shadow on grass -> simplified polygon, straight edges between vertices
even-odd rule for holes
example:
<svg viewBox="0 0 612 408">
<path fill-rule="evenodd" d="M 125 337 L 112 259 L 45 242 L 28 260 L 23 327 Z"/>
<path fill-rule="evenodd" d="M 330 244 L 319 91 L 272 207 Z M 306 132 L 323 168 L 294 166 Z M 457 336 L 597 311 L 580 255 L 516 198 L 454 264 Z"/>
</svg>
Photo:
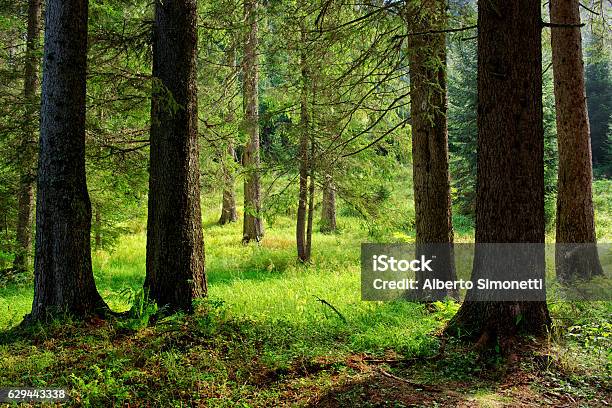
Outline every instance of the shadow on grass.
<svg viewBox="0 0 612 408">
<path fill-rule="evenodd" d="M 289 256 L 283 253 L 277 253 L 269 252 L 262 256 L 253 256 L 249 259 L 240 263 L 239 265 L 228 265 L 221 261 L 213 260 L 207 268 L 207 278 L 209 283 L 213 285 L 218 284 L 228 284 L 235 280 L 243 280 L 264 281 L 281 278 L 283 274 L 289 267 L 293 266 L 297 263 L 290 260 Z"/>
</svg>

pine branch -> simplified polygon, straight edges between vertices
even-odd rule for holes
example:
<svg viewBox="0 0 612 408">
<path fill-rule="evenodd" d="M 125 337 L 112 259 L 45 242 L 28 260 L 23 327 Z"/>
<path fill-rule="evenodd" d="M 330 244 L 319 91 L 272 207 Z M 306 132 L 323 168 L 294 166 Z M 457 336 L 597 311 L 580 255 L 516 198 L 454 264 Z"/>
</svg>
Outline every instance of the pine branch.
<svg viewBox="0 0 612 408">
<path fill-rule="evenodd" d="M 412 36 L 428 35 L 433 34 L 450 33 L 461 32 L 470 30 L 478 28 L 477 24 L 470 26 L 456 28 L 453 28 L 437 30 L 431 30 L 419 32 L 411 32 L 398 36 L 392 37 L 395 39 L 401 39 Z"/>
<path fill-rule="evenodd" d="M 562 24 L 558 23 L 546 22 L 542 21 L 542 25 L 543 27 L 556 28 L 579 28 L 585 26 L 585 24 L 584 23 L 572 24 Z"/>
</svg>

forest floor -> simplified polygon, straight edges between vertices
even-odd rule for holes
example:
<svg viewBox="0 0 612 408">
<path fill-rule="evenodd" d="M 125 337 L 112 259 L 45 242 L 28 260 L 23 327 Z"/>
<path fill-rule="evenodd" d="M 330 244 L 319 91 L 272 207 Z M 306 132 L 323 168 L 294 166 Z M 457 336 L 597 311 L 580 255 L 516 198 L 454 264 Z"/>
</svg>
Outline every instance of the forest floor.
<svg viewBox="0 0 612 408">
<path fill-rule="evenodd" d="M 603 407 L 612 405 L 612 302 L 553 303 L 549 305 L 554 322 L 550 336 L 544 343 L 525 338 L 510 356 L 496 348 L 483 355 L 474 351 L 472 345 L 441 338 L 440 333 L 459 305 L 439 302 L 430 307 L 408 302 L 364 302 L 360 300 L 359 244 L 371 241 L 410 241 L 413 237 L 392 224 L 373 227 L 340 208 L 339 234 L 313 236 L 313 265 L 303 266 L 295 260 L 294 227 L 291 216 L 280 216 L 269 222 L 262 245 L 241 246 L 241 223 L 224 227 L 216 226 L 216 201 L 204 202 L 209 299 L 198 302 L 194 316 L 176 315 L 149 324 L 156 307 L 146 302 L 140 290 L 144 279 L 145 237 L 141 221 L 135 220 L 113 249 L 96 251 L 93 258 L 97 287 L 114 311 L 132 310 L 126 317 L 76 322 L 66 319 L 24 329 L 17 326 L 32 304 L 32 278 L 18 277 L 0 284 L 0 386 L 64 387 L 70 391 L 68 406 L 251 407 L 286 406 L 373 407 L 445 406 L 450 407 Z M 599 241 L 612 242 L 612 184 L 608 183 L 596 194 Z M 468 242 L 474 238 L 469 219 L 456 218 L 457 242 Z M 338 309 L 341 316 L 317 299 L 323 299 Z M 391 214 L 389 220 L 405 217 Z"/>
<path fill-rule="evenodd" d="M 591 343 L 568 338 L 537 344 L 526 340 L 518 354 L 504 356 L 492 350 L 488 355 L 481 356 L 468 344 L 448 343 L 441 352 L 437 336 L 429 335 L 428 347 L 423 347 L 420 353 L 400 353 L 393 349 L 372 348 L 368 351 L 351 351 L 350 336 L 358 334 L 349 329 L 321 336 L 314 328 L 311 336 L 288 322 L 278 321 L 267 325 L 242 318 L 230 317 L 224 307 L 205 302 L 194 316 L 175 316 L 150 327 L 132 328 L 127 320 L 93 320 L 83 323 L 57 321 L 50 327 L 34 327 L 24 331 L 14 329 L 2 335 L 0 349 L 0 386 L 62 387 L 70 390 L 70 401 L 65 406 L 84 406 L 235 407 L 313 406 L 334 407 L 607 407 L 611 400 L 609 350 L 610 342 L 597 336 L 591 336 Z M 412 314 L 413 318 L 445 317 L 445 312 L 421 310 Z M 407 329 L 404 336 L 413 340 L 417 337 Z M 581 333 L 595 326 L 590 324 Z"/>
</svg>

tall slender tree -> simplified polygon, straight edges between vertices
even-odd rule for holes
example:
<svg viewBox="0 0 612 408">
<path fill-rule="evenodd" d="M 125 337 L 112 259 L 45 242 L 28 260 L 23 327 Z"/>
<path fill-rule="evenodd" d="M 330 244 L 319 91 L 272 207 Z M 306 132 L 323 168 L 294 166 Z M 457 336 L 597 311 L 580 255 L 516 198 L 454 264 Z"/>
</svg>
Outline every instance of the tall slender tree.
<svg viewBox="0 0 612 408">
<path fill-rule="evenodd" d="M 28 14 L 26 48 L 24 97 L 25 103 L 25 112 L 23 124 L 24 131 L 20 148 L 21 176 L 18 198 L 17 249 L 14 261 L 14 269 L 22 271 L 28 268 L 30 262 L 32 217 L 34 200 L 34 190 L 36 179 L 36 165 L 37 119 L 38 103 L 37 92 L 39 85 L 39 62 L 38 51 L 40 44 L 40 39 L 42 12 L 42 0 L 28 0 Z"/>
<path fill-rule="evenodd" d="M 540 3 L 527 0 L 509 1 L 501 0 L 480 0 L 478 4 L 478 158 L 476 208 L 476 250 L 472 275 L 472 282 L 494 276 L 506 276 L 511 262 L 502 262 L 487 249 L 486 243 L 543 243 L 545 231 L 544 210 L 543 119 L 542 99 L 541 12 Z M 521 330 L 536 335 L 544 333 L 550 321 L 546 301 L 500 301 L 494 298 L 484 298 L 472 289 L 446 330 L 452 333 L 470 336 L 482 343 L 496 338 L 502 341 Z M 544 278 L 544 255 L 542 245 L 533 245 L 516 262 L 515 269 L 532 278 Z"/>
<path fill-rule="evenodd" d="M 245 169 L 244 196 L 244 204 L 243 243 L 248 243 L 252 240 L 258 241 L 264 236 L 264 229 L 261 217 L 260 155 L 259 118 L 258 91 L 259 74 L 258 61 L 258 0 L 244 0 L 244 7 L 245 20 L 247 24 L 247 31 L 244 44 L 243 73 L 243 92 L 246 128 L 249 139 L 243 154 L 242 161 Z"/>
<path fill-rule="evenodd" d="M 197 118 L 196 56 L 197 42 L 197 4 L 195 0 L 180 0 L 164 1 L 158 0 L 156 4 L 153 51 L 153 75 L 157 82 L 153 96 L 151 112 L 149 201 L 145 287 L 159 306 L 167 306 L 169 310 L 192 310 L 192 299 L 207 295 L 204 249 L 201 220 Z"/>
<path fill-rule="evenodd" d="M 34 320 L 45 319 L 48 313 L 67 312 L 77 316 L 84 316 L 104 308 L 105 304 L 96 289 L 92 271 L 90 247 L 91 219 L 91 205 L 86 183 L 85 152 L 86 76 L 88 0 L 48 0 L 47 5 L 43 73 L 37 196 L 34 300 L 30 317 Z"/>
<path fill-rule="evenodd" d="M 310 238 L 307 233 L 307 212 L 309 189 L 309 179 L 311 185 L 313 181 L 310 170 L 310 124 L 309 101 L 311 82 L 309 72 L 306 37 L 306 28 L 303 19 L 300 22 L 300 32 L 301 38 L 300 45 L 300 65 L 301 81 L 300 104 L 299 143 L 299 192 L 296 227 L 296 241 L 297 245 L 298 259 L 303 262 L 309 261 L 311 253 Z"/>
<path fill-rule="evenodd" d="M 454 280 L 455 272 L 453 252 L 453 234 L 450 191 L 447 112 L 446 61 L 446 42 L 444 33 L 422 34 L 444 29 L 446 21 L 446 0 L 437 0 L 418 4 L 408 3 L 407 20 L 415 34 L 409 36 L 410 98 L 410 105 L 412 132 L 412 149 L 416 236 L 417 251 L 435 259 L 436 264 L 434 270 L 439 280 Z M 423 296 L 437 298 L 455 294 L 451 292 L 438 291 Z"/>
<path fill-rule="evenodd" d="M 221 215 L 218 224 L 223 225 L 237 221 L 234 166 L 236 159 L 236 154 L 232 137 L 226 142 L 226 151 L 221 151 L 221 166 L 223 186 Z M 226 79 L 224 89 L 224 95 L 227 102 L 227 111 L 224 116 L 227 123 L 232 123 L 236 120 L 234 99 L 235 89 L 235 79 L 238 74 L 238 70 L 236 62 L 236 45 L 233 37 L 232 42 L 226 51 L 227 55 L 227 63 L 230 68 L 230 72 Z"/>
<path fill-rule="evenodd" d="M 549 3 L 551 20 L 556 26 L 551 27 L 551 37 L 559 162 L 557 194 L 556 243 L 556 268 L 558 280 L 566 281 L 588 278 L 603 274 L 597 251 L 592 194 L 592 157 L 589 122 L 585 89 L 585 82 L 580 25 L 580 7 L 579 0 L 551 0 Z M 567 244 L 580 243 L 579 251 L 572 245 Z"/>
</svg>

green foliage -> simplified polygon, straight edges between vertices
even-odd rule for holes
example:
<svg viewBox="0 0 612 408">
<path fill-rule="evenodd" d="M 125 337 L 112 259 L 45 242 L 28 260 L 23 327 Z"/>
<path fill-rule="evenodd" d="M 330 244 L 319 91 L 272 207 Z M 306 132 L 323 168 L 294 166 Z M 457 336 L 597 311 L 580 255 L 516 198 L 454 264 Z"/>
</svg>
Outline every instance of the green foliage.
<svg viewBox="0 0 612 408">
<path fill-rule="evenodd" d="M 587 100 L 593 156 L 594 175 L 612 177 L 612 141 L 611 137 L 612 115 L 612 77 L 610 73 L 609 50 L 598 41 L 597 37 L 591 36 L 586 47 L 585 75 Z"/>
<path fill-rule="evenodd" d="M 126 287 L 121 293 L 122 295 L 127 296 L 126 302 L 132 305 L 130 309 L 126 314 L 125 318 L 117 322 L 117 328 L 126 328 L 132 330 L 136 330 L 144 328 L 148 326 L 151 319 L 158 311 L 157 305 L 149 299 L 144 289 L 135 290 L 131 287 Z"/>
<path fill-rule="evenodd" d="M 595 209 L 595 217 L 596 235 L 599 242 L 612 242 L 612 180 L 606 179 L 596 180 L 593 183 L 593 201 Z"/>
<path fill-rule="evenodd" d="M 452 185 L 452 197 L 456 209 L 459 214 L 474 216 L 476 203 L 477 127 L 476 121 L 477 105 L 477 85 L 476 48 L 474 42 L 460 41 L 450 42 L 451 53 L 448 87 L 449 108 L 448 115 L 450 166 Z"/>
</svg>

